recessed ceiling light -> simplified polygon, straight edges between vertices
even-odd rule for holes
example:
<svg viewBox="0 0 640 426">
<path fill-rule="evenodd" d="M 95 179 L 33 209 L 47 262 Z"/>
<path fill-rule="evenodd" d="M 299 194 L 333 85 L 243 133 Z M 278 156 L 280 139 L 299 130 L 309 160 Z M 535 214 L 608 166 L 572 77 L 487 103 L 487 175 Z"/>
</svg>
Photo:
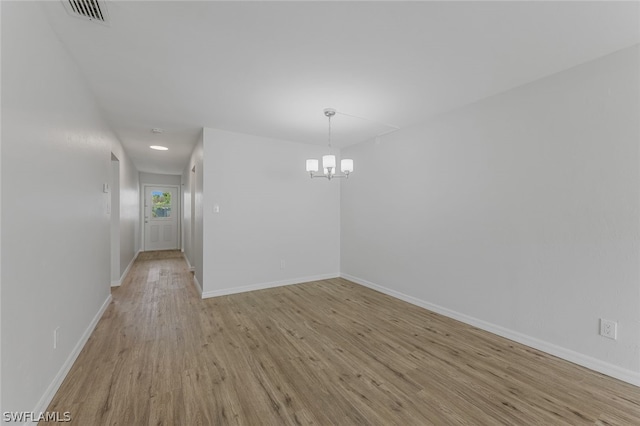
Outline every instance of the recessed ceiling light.
<svg viewBox="0 0 640 426">
<path fill-rule="evenodd" d="M 152 133 L 154 133 L 158 134 L 163 133 L 164 130 L 160 128 L 153 128 L 151 129 Z"/>
<path fill-rule="evenodd" d="M 159 146 L 153 145 L 149 147 L 155 150 L 164 151 L 168 150 L 168 148 L 163 146 Z"/>
</svg>

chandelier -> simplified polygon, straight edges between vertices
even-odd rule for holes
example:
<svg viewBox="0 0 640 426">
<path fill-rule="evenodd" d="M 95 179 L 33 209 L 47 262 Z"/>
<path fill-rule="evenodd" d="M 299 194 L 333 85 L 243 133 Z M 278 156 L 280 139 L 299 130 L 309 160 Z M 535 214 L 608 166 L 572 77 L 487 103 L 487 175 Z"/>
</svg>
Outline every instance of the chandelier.
<svg viewBox="0 0 640 426">
<path fill-rule="evenodd" d="M 336 109 L 328 108 L 324 110 L 324 114 L 328 119 L 329 124 L 328 137 L 328 154 L 323 156 L 322 159 L 323 174 L 316 174 L 319 169 L 319 161 L 316 159 L 310 159 L 306 160 L 306 171 L 310 173 L 310 178 L 326 178 L 330 180 L 334 178 L 348 178 L 350 173 L 354 171 L 352 159 L 342 159 L 340 163 L 342 174 L 336 174 L 336 156 L 332 154 L 331 139 L 331 119 L 336 113 Z"/>
</svg>

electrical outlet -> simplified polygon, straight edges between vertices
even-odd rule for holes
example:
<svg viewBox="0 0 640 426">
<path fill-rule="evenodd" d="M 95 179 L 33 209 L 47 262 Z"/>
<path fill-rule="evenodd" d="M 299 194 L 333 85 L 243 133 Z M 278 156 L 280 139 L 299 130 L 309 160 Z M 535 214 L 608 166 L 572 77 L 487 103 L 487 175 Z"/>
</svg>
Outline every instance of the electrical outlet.
<svg viewBox="0 0 640 426">
<path fill-rule="evenodd" d="M 59 328 L 61 327 L 56 327 L 53 332 L 53 349 L 57 349 L 58 344 L 58 340 Z"/>
<path fill-rule="evenodd" d="M 617 338 L 617 322 L 610 320 L 600 318 L 600 335 L 611 339 L 616 340 Z"/>
<path fill-rule="evenodd" d="M 280 264 L 280 269 L 285 269 L 286 266 L 285 261 L 286 260 L 281 259 Z"/>
</svg>

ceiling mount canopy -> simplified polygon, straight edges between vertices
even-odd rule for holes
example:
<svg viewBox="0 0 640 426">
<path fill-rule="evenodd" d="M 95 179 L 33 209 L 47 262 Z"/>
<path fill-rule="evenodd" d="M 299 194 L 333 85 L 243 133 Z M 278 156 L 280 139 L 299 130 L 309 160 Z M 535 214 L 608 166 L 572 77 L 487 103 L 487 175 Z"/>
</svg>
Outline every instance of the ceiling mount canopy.
<svg viewBox="0 0 640 426">
<path fill-rule="evenodd" d="M 313 174 L 318 172 L 319 167 L 319 163 L 317 159 L 310 159 L 306 160 L 306 171 L 310 173 L 310 178 L 326 178 L 330 180 L 333 178 L 348 178 L 350 173 L 353 172 L 353 159 L 341 159 L 341 170 L 343 174 L 336 174 L 336 156 L 332 154 L 331 137 L 331 118 L 336 114 L 336 110 L 332 108 L 324 108 L 324 114 L 328 119 L 328 154 L 322 157 L 323 174 Z"/>
</svg>

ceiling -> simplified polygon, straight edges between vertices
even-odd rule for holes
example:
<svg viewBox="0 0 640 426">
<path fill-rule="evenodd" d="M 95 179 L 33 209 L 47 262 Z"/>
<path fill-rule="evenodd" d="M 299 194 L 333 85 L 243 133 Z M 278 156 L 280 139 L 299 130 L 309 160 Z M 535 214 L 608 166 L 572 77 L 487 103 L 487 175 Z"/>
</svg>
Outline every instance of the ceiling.
<svg viewBox="0 0 640 426">
<path fill-rule="evenodd" d="M 159 1 L 129 2 L 106 1 L 111 23 L 107 26 L 71 17 L 59 1 L 42 3 L 53 28 L 80 68 L 112 128 L 140 171 L 180 175 L 203 126 L 303 143 L 326 144 L 327 122 L 322 111 L 326 106 L 373 121 L 338 115 L 333 119 L 334 145 L 343 146 L 360 142 L 389 129 L 375 122 L 407 127 L 444 112 L 574 66 L 640 42 L 640 3 L 636 2 L 214 2 Z M 170 148 L 165 152 L 151 151 L 147 146 L 161 144 Z M 150 128 L 163 128 L 163 134 L 153 134 Z"/>
</svg>

